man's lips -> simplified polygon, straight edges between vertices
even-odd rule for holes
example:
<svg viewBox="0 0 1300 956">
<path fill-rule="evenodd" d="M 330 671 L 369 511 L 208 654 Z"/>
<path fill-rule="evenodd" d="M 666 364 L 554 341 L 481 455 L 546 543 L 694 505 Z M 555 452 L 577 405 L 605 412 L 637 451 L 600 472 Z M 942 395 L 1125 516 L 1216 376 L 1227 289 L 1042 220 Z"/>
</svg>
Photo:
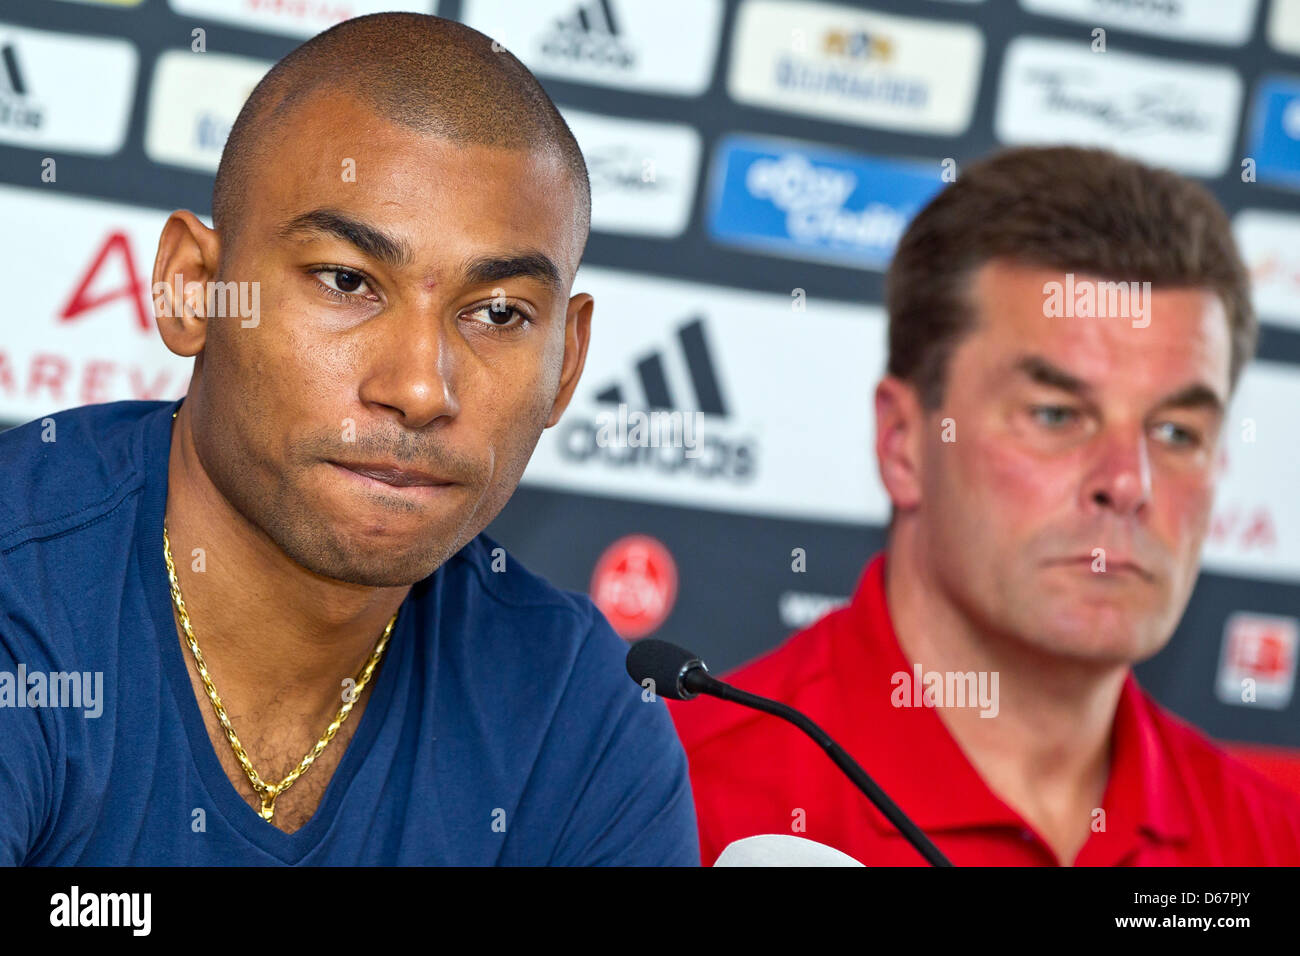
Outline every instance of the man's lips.
<svg viewBox="0 0 1300 956">
<path fill-rule="evenodd" d="M 1116 556 L 1108 552 L 1104 556 L 1104 571 L 1091 572 L 1100 577 L 1117 572 L 1123 572 L 1136 575 L 1148 582 L 1154 581 L 1154 575 L 1144 567 L 1133 560 L 1122 556 Z M 1090 571 L 1097 558 L 1090 554 L 1085 556 L 1079 556 L 1050 560 L 1044 563 L 1050 566 L 1056 565 L 1069 566 L 1086 566 Z"/>
<path fill-rule="evenodd" d="M 437 487 L 453 485 L 454 482 L 421 470 L 389 463 L 377 462 L 334 462 L 329 463 L 360 476 L 398 488 L 417 487 Z"/>
</svg>

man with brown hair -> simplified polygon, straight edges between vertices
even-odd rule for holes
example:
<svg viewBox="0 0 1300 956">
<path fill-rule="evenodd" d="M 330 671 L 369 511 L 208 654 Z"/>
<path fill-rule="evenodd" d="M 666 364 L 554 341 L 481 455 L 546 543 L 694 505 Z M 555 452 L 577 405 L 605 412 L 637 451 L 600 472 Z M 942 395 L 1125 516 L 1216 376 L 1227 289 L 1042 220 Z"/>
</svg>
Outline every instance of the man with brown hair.
<svg viewBox="0 0 1300 956">
<path fill-rule="evenodd" d="M 885 550 L 868 563 L 852 601 L 728 678 L 739 687 L 800 708 L 839 741 L 955 864 L 1300 864 L 1300 802 L 1233 759 L 1153 701 L 1137 684 L 1130 669 L 1166 645 L 1190 597 L 1210 512 L 1228 401 L 1257 340 L 1246 275 L 1223 211 L 1200 185 L 1097 149 L 1031 148 L 1005 151 L 970 167 L 915 218 L 901 241 L 887 278 L 890 361 L 876 392 L 876 458 L 894 509 Z M 688 752 L 706 865 L 734 839 L 758 833 L 793 833 L 834 846 L 869 864 L 917 864 L 923 859 L 808 739 L 782 721 L 711 699 L 670 705 Z"/>
</svg>

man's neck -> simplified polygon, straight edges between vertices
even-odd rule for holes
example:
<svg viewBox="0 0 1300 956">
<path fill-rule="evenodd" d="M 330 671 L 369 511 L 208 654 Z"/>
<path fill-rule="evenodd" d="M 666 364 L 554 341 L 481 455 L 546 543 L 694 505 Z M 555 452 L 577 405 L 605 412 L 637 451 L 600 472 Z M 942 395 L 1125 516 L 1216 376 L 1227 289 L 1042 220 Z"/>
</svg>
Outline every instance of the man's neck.
<svg viewBox="0 0 1300 956">
<path fill-rule="evenodd" d="M 192 628 L 221 695 L 231 712 L 273 714 L 272 701 L 282 714 L 332 716 L 342 704 L 343 680 L 358 673 L 411 587 L 376 588 L 353 585 L 315 574 L 290 559 L 269 537 L 237 511 L 216 488 L 201 465 L 192 440 L 186 402 L 172 425 L 165 521 L 176 571 Z M 203 571 L 197 571 L 195 549 L 202 549 Z"/>
<path fill-rule="evenodd" d="M 919 550 L 894 539 L 889 548 L 885 579 L 887 608 L 903 654 L 911 665 L 921 665 L 925 672 L 997 672 L 999 690 L 996 717 L 981 717 L 981 707 L 939 707 L 936 714 L 992 791 L 1020 813 L 1052 846 L 1061 862 L 1071 864 L 1091 831 L 1092 810 L 1100 807 L 1109 775 L 1111 734 L 1119 698 L 1128 669 L 1124 667 L 1101 669 L 1042 654 L 1004 635 L 981 634 L 962 613 L 919 557 Z"/>
</svg>

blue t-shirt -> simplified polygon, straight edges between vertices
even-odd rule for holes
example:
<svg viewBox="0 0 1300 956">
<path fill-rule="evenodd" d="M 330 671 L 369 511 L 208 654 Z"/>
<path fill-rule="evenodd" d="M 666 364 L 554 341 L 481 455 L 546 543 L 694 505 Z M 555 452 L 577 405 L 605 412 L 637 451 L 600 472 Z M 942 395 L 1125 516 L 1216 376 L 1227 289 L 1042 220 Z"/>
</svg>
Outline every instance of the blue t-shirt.
<svg viewBox="0 0 1300 956">
<path fill-rule="evenodd" d="M 492 571 L 494 542 L 481 534 L 430 576 L 415 584 L 403 604 L 368 704 L 312 820 L 290 835 L 260 819 L 226 777 L 207 734 L 174 622 L 162 546 L 172 414 L 181 402 L 125 401 L 71 409 L 0 433 L 0 863 L 53 865 L 353 865 L 357 864 L 698 865 L 698 843 L 686 759 L 662 700 L 645 700 L 624 669 L 625 646 L 586 597 L 554 588 L 507 556 L 507 573 Z"/>
</svg>

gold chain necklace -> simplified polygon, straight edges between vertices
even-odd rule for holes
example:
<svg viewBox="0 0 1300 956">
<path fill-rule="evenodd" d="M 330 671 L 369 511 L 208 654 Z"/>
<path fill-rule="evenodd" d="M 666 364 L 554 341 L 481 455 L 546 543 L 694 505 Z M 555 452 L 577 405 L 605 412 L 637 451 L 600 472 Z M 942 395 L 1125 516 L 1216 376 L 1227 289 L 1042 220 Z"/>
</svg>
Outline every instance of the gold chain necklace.
<svg viewBox="0 0 1300 956">
<path fill-rule="evenodd" d="M 163 532 L 164 554 L 173 602 L 208 696 L 235 755 L 261 802 L 260 817 L 268 823 L 272 820 L 276 798 L 291 786 L 314 762 L 332 740 L 344 722 L 369 681 L 385 650 L 397 618 L 397 612 L 392 616 L 365 666 L 356 680 L 356 686 L 322 736 L 294 770 L 277 784 L 265 782 L 253 767 L 229 719 L 209 673 L 191 625 L 181 593 L 172 557 L 165 522 Z"/>
</svg>

